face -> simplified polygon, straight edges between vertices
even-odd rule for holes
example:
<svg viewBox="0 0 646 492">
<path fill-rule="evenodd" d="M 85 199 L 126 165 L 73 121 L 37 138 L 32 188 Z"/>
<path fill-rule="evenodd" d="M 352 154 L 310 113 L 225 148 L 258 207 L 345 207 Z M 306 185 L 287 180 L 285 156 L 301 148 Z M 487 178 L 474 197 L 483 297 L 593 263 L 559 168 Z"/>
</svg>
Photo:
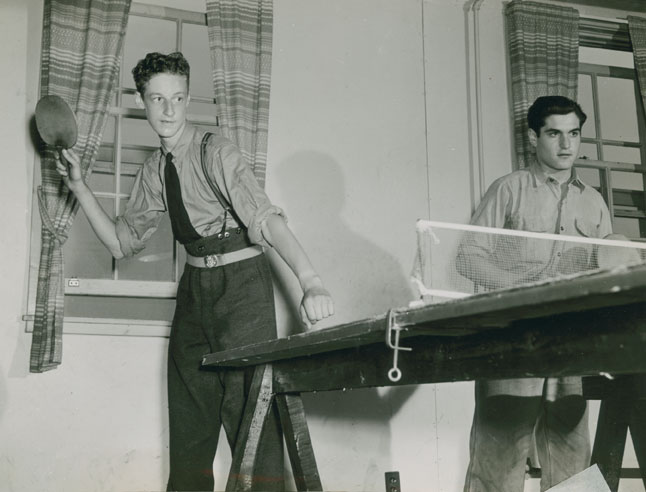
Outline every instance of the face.
<svg viewBox="0 0 646 492">
<path fill-rule="evenodd" d="M 544 170 L 549 173 L 564 171 L 570 171 L 578 154 L 580 143 L 580 123 L 576 114 L 574 112 L 564 115 L 553 114 L 547 117 L 539 135 L 530 129 L 529 134 L 530 143 L 536 148 L 536 156 L 539 163 Z"/>
<path fill-rule="evenodd" d="M 167 73 L 161 73 L 153 76 L 148 82 L 144 94 L 136 93 L 136 101 L 139 107 L 145 109 L 148 122 L 160 138 L 167 149 L 172 149 L 179 139 L 185 126 L 186 112 L 189 100 L 186 76 Z"/>
</svg>

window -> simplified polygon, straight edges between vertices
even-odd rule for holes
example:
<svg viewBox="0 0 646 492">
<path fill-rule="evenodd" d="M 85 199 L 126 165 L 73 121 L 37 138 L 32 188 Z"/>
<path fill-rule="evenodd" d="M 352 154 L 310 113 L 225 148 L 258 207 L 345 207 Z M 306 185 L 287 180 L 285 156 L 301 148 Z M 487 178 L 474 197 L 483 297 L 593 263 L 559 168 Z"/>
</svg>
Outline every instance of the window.
<svg viewBox="0 0 646 492">
<path fill-rule="evenodd" d="M 579 173 L 585 181 L 598 189 L 606 200 L 613 218 L 614 231 L 635 240 L 646 239 L 646 165 L 646 156 L 644 111 L 633 63 L 633 57 L 626 24 L 586 20 L 582 19 L 579 76 L 579 101 L 589 118 L 583 128 L 580 156 L 576 164 Z"/>
<path fill-rule="evenodd" d="M 205 14 L 150 5 L 133 3 L 131 7 L 117 88 L 109 112 L 109 117 L 96 163 L 88 182 L 105 211 L 114 218 L 122 212 L 129 197 L 135 176 L 148 155 L 160 145 L 158 139 L 146 121 L 144 111 L 135 106 L 135 88 L 130 69 L 147 53 L 153 51 L 163 52 L 182 51 L 191 65 L 189 120 L 201 128 L 213 130 L 217 123 Z M 175 304 L 175 293 L 184 263 L 184 250 L 173 241 L 170 220 L 166 217 L 143 251 L 135 257 L 115 260 L 94 234 L 83 212 L 79 210 L 63 250 L 65 261 L 65 332 L 105 334 L 167 335 Z M 34 312 L 40 238 L 34 237 L 32 241 L 32 253 L 29 300 L 30 313 Z"/>
</svg>

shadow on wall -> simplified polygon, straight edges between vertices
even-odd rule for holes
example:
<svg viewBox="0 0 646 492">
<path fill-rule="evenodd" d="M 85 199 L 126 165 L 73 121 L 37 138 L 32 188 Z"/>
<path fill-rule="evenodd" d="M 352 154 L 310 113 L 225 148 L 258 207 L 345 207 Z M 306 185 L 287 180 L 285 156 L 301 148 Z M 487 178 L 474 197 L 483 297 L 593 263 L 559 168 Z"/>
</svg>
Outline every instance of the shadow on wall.
<svg viewBox="0 0 646 492">
<path fill-rule="evenodd" d="M 335 315 L 326 326 L 334 326 L 385 313 L 392 307 L 405 306 L 414 298 L 409 279 L 398 260 L 377 244 L 388 231 L 395 217 L 382 217 L 380 228 L 369 238 L 359 235 L 343 217 L 344 206 L 360 207 L 364 210 L 353 210 L 353 217 L 370 216 L 374 213 L 376 203 L 385 196 L 378 190 L 360 189 L 361 196 L 349 196 L 344 184 L 344 172 L 331 156 L 318 152 L 299 152 L 268 169 L 278 183 L 279 196 L 273 197 L 275 202 L 284 205 L 289 223 L 315 264 L 335 302 Z M 369 440 L 357 446 L 370 452 L 380 449 L 372 458 L 387 464 L 390 460 L 391 431 L 389 422 L 416 390 L 418 386 L 402 386 L 383 389 L 370 388 L 348 391 L 331 391 L 304 395 L 307 415 L 319 421 L 329 439 L 338 442 L 349 438 L 348 434 L 367 426 L 371 428 Z M 302 332 L 297 310 L 300 299 L 289 290 L 285 275 L 275 275 L 278 294 L 285 299 L 290 313 L 288 333 Z M 364 485 L 383 479 L 382 472 L 369 465 Z M 356 170 L 348 170 L 349 174 L 356 176 Z M 411 264 L 414 255 L 411 251 Z"/>
<path fill-rule="evenodd" d="M 375 205 L 385 195 L 378 190 L 365 188 L 359 190 L 360 196 L 349 196 L 344 185 L 344 173 L 336 161 L 327 154 L 312 151 L 297 153 L 271 167 L 269 171 L 277 180 L 280 193 L 277 202 L 284 205 L 290 226 L 294 230 L 310 256 L 335 301 L 335 315 L 332 319 L 332 324 L 337 325 L 385 313 L 392 307 L 405 306 L 414 298 L 408 277 L 398 260 L 378 245 L 381 237 L 389 233 L 389 224 L 393 223 L 395 217 L 382 217 L 382 225 L 370 238 L 361 236 L 343 219 L 343 209 L 347 202 L 361 210 L 353 209 L 353 217 L 374 215 Z M 290 333 L 301 331 L 297 310 L 300 299 L 292 298 L 287 303 L 291 312 Z M 277 275 L 277 288 L 282 297 L 290 297 L 284 277 Z M 411 263 L 415 254 L 411 251 Z"/>
</svg>

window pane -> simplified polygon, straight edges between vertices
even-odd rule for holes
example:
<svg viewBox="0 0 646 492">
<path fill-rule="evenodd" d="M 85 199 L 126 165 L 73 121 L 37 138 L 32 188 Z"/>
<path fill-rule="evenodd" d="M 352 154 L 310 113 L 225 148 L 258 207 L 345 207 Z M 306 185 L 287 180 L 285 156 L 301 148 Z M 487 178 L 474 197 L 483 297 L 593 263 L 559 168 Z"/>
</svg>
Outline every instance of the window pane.
<svg viewBox="0 0 646 492">
<path fill-rule="evenodd" d="M 582 181 L 588 185 L 597 188 L 600 186 L 599 170 L 588 168 L 583 168 L 577 167 L 576 170 L 578 176 Z"/>
<path fill-rule="evenodd" d="M 643 176 L 641 173 L 617 171 L 612 171 L 612 181 L 613 189 L 644 191 Z"/>
<path fill-rule="evenodd" d="M 582 63 L 598 64 L 602 65 L 619 67 L 634 68 L 634 61 L 632 52 L 624 52 L 599 48 L 581 47 L 579 49 L 579 62 Z"/>
<path fill-rule="evenodd" d="M 143 145 L 155 148 L 159 148 L 159 139 L 145 119 L 140 119 L 122 118 L 122 145 Z"/>
<path fill-rule="evenodd" d="M 139 109 L 139 108 L 136 103 L 136 99 L 134 94 L 123 94 L 122 97 L 122 107 L 126 108 Z"/>
<path fill-rule="evenodd" d="M 82 209 L 79 209 L 71 229 L 69 237 L 65 244 L 63 249 L 65 261 L 64 270 L 65 277 L 89 278 L 107 279 L 112 278 L 112 256 L 99 240 L 90 225 Z M 114 200 L 99 198 L 99 203 L 110 217 L 114 217 Z"/>
<path fill-rule="evenodd" d="M 638 238 L 643 236 L 640 232 L 640 221 L 639 219 L 620 217 L 615 217 L 613 224 L 613 232 L 618 234 L 622 234 L 628 238 Z"/>
<path fill-rule="evenodd" d="M 211 67 L 207 27 L 184 23 L 183 28 L 182 51 L 191 66 L 190 91 L 191 95 L 211 98 L 214 96 L 213 81 Z"/>
<path fill-rule="evenodd" d="M 208 115 L 213 117 L 217 116 L 217 108 L 214 104 L 202 103 L 191 101 L 188 108 L 188 119 L 190 119 L 192 115 Z"/>
<path fill-rule="evenodd" d="M 640 164 L 641 160 L 640 149 L 638 148 L 618 146 L 604 145 L 603 148 L 604 160 L 612 162 L 622 162 L 634 164 Z"/>
<path fill-rule="evenodd" d="M 596 125 L 594 111 L 592 84 L 592 79 L 590 75 L 579 75 L 578 80 L 578 101 L 584 111 L 588 117 L 582 129 L 582 137 L 596 138 Z"/>
<path fill-rule="evenodd" d="M 172 320 L 175 304 L 175 299 L 132 298 L 91 296 L 79 296 L 65 295 L 65 311 L 64 316 L 79 317 L 132 319 L 141 320 L 155 320 L 168 321 Z"/>
<path fill-rule="evenodd" d="M 112 171 L 112 163 L 98 162 L 95 165 L 95 169 L 90 177 L 89 184 L 90 188 L 95 192 L 112 193 L 114 197 L 115 189 L 114 174 Z"/>
<path fill-rule="evenodd" d="M 134 82 L 131 73 L 131 71 L 139 60 L 145 57 L 146 53 L 153 52 L 169 53 L 176 51 L 176 22 L 166 20 L 143 17 L 133 15 L 129 17 L 126 35 L 124 40 L 123 63 L 121 86 L 129 88 L 134 88 Z"/>
<path fill-rule="evenodd" d="M 115 129 L 115 125 L 116 117 L 108 117 L 101 141 L 102 145 L 112 145 L 114 142 Z"/>
<path fill-rule="evenodd" d="M 639 142 L 634 84 L 633 80 L 604 77 L 598 77 L 599 101 L 599 106 L 603 138 L 624 141 Z"/>
<path fill-rule="evenodd" d="M 585 158 L 593 160 L 598 160 L 597 147 L 595 144 L 581 143 L 579 150 L 579 158 Z"/>
<path fill-rule="evenodd" d="M 122 146 L 121 154 L 122 174 L 131 175 L 133 176 L 145 161 L 159 146 L 159 142 L 158 140 L 155 147 L 151 146 L 147 147 L 143 146 L 129 144 L 129 145 Z"/>
</svg>

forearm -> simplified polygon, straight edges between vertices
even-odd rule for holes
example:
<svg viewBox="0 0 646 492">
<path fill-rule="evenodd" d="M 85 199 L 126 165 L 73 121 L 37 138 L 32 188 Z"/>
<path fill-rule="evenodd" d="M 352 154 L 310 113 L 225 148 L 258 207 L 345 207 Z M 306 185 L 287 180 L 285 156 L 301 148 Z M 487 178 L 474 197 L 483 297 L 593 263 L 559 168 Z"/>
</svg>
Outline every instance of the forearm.
<svg viewBox="0 0 646 492">
<path fill-rule="evenodd" d="M 303 297 L 300 307 L 301 318 L 306 325 L 314 324 L 323 319 L 334 314 L 334 303 L 329 293 L 324 287 L 320 278 L 314 269 L 305 252 L 281 216 L 276 214 L 270 214 L 263 224 L 262 229 L 264 238 L 278 253 L 288 265 L 298 279 L 303 293 Z"/>
<path fill-rule="evenodd" d="M 98 238 L 115 258 L 119 259 L 124 256 L 116 232 L 115 223 L 107 214 L 103 209 L 94 195 L 87 185 L 83 184 L 75 187 L 74 193 L 91 226 Z"/>
<path fill-rule="evenodd" d="M 522 279 L 522 275 L 511 271 L 502 269 L 490 260 L 491 255 L 475 247 L 460 247 L 456 260 L 456 268 L 459 274 L 470 280 L 475 284 L 489 290 L 507 288 L 520 283 Z"/>
<path fill-rule="evenodd" d="M 91 190 L 84 181 L 81 170 L 79 157 L 72 149 L 63 149 L 58 156 L 56 163 L 56 168 L 66 186 L 73 192 L 95 233 L 99 239 L 106 247 L 114 257 L 118 259 L 124 257 L 117 235 L 114 222 L 105 212 L 102 208 Z"/>
<path fill-rule="evenodd" d="M 303 291 L 304 292 L 314 287 L 322 287 L 322 281 L 314 269 L 306 253 L 282 217 L 275 214 L 268 216 L 263 224 L 262 229 L 265 239 L 276 251 L 289 267 L 297 278 Z"/>
</svg>

